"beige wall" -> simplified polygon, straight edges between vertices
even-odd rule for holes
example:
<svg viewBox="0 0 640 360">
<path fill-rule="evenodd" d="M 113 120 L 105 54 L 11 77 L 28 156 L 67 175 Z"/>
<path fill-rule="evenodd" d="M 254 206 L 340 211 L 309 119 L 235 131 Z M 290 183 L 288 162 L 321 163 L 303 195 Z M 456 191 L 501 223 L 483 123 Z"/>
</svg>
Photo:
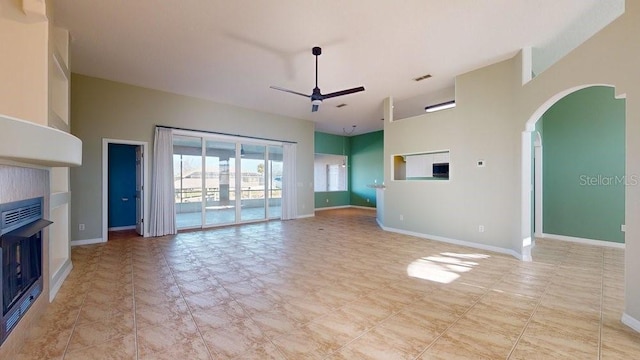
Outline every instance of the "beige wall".
<svg viewBox="0 0 640 360">
<path fill-rule="evenodd" d="M 515 70 L 512 59 L 458 77 L 456 81 L 456 108 L 385 123 L 385 154 L 387 169 L 385 179 L 385 211 L 384 226 L 451 240 L 470 241 L 491 248 L 512 249 L 511 241 L 519 232 L 519 216 L 513 209 L 519 194 L 515 155 L 519 149 L 519 138 L 511 135 L 520 131 L 518 122 L 504 121 L 512 117 L 512 108 L 502 105 L 513 101 L 513 93 Z M 437 181 L 392 181 L 391 176 L 391 159 L 393 155 L 408 153 L 437 151 L 450 149 L 450 178 L 449 182 Z M 480 168 L 475 165 L 478 160 L 484 160 L 487 167 Z M 485 233 L 477 232 L 480 225 L 485 226 Z"/>
<path fill-rule="evenodd" d="M 525 86 L 519 91 L 515 117 L 524 131 L 523 124 L 531 118 L 535 118 L 550 105 L 548 99 L 565 90 L 592 84 L 605 84 L 615 86 L 617 95 L 626 94 L 626 175 L 630 176 L 640 174 L 640 101 L 640 70 L 637 65 L 640 58 L 640 46 L 636 38 L 640 31 L 640 0 L 626 1 L 625 14 L 574 51 Z M 625 284 L 625 314 L 640 322 L 640 286 L 633 275 L 640 273 L 640 202 L 640 186 L 626 186 L 625 203 L 625 221 L 626 225 L 625 240 L 626 247 L 625 254 L 626 279 Z"/>
<path fill-rule="evenodd" d="M 640 1 L 627 1 L 625 14 L 523 87 L 520 83 L 526 52 L 507 61 L 460 76 L 456 82 L 457 108 L 450 110 L 385 124 L 385 194 L 384 225 L 396 229 L 450 239 L 474 242 L 478 247 L 495 247 L 518 255 L 523 254 L 523 240 L 530 232 L 527 213 L 530 205 L 523 194 L 529 191 L 530 178 L 523 180 L 530 148 L 523 146 L 527 124 L 535 122 L 544 111 L 565 94 L 584 86 L 602 84 L 615 86 L 617 95 L 626 94 L 626 176 L 640 174 L 640 72 L 637 62 L 640 58 L 640 46 L 636 38 L 640 31 Z M 421 151 L 451 149 L 451 179 L 450 183 L 391 182 L 391 154 Z M 640 320 L 640 286 L 632 277 L 640 272 L 640 208 L 640 185 L 626 188 L 626 264 L 625 313 L 635 321 Z M 486 159 L 486 168 L 476 168 L 474 162 L 479 159 Z M 485 233 L 478 233 L 478 224 L 485 224 Z M 404 221 L 399 221 L 399 214 L 404 214 Z"/>
<path fill-rule="evenodd" d="M 25 16 L 18 4 L 15 0 L 0 0 L 0 47 L 2 54 L 0 58 L 0 107 L 0 113 L 21 119 L 47 125 L 48 103 L 48 22 L 43 18 L 34 19 Z"/>
<path fill-rule="evenodd" d="M 155 124 L 198 130 L 209 131 L 297 142 L 298 216 L 313 215 L 313 154 L 314 126 L 313 122 L 264 113 L 189 97 L 73 74 L 72 78 L 71 111 L 71 133 L 83 140 L 83 166 L 71 169 L 72 213 L 72 240 L 98 239 L 102 237 L 102 138 L 142 141 L 147 141 L 152 151 Z M 78 232 L 79 223 L 85 224 L 85 231 Z"/>
</svg>

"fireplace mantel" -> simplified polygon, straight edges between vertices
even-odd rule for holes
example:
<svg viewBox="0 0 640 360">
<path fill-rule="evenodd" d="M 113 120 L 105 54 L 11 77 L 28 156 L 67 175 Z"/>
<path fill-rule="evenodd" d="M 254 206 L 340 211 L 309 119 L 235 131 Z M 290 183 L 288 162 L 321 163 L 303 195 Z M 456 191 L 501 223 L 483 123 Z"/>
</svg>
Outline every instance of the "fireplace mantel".
<svg viewBox="0 0 640 360">
<path fill-rule="evenodd" d="M 82 144 L 81 140 L 70 134 L 57 129 L 3 115 L 0 115 L 0 160 L 8 160 L 37 166 L 54 167 L 67 167 L 80 166 L 82 161 Z"/>
</svg>

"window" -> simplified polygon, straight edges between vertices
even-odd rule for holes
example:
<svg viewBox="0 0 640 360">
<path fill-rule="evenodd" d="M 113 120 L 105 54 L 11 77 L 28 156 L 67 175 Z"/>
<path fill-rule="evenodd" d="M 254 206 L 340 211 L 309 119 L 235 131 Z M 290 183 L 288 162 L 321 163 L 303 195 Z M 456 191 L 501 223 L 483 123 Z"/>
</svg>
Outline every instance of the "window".
<svg viewBox="0 0 640 360">
<path fill-rule="evenodd" d="M 315 154 L 314 169 L 314 190 L 318 192 L 343 191 L 347 191 L 347 157 L 342 155 Z"/>
</svg>

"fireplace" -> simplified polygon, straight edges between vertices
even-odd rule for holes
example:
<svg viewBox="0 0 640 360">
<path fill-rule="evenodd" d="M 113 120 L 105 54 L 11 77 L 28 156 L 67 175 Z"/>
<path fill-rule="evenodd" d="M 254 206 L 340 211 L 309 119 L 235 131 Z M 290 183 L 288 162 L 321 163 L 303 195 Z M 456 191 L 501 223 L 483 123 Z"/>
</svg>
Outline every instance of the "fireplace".
<svg viewBox="0 0 640 360">
<path fill-rule="evenodd" d="M 40 197 L 31 199 L 2 204 L 0 204 L 1 221 L 0 226 L 0 265 L 1 273 L 0 280 L 2 311 L 2 321 L 0 325 L 0 344 L 2 344 L 43 290 L 42 229 L 53 223 L 43 219 L 44 198 Z"/>
</svg>

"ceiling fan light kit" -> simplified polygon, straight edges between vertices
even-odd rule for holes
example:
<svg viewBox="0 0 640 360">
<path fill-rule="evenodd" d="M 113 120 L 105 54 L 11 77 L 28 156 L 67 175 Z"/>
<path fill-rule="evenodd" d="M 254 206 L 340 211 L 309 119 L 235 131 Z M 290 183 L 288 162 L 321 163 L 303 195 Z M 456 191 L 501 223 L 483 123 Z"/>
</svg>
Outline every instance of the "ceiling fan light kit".
<svg viewBox="0 0 640 360">
<path fill-rule="evenodd" d="M 318 56 L 321 55 L 322 51 L 320 47 L 312 47 L 312 53 L 315 57 L 315 87 L 312 91 L 311 95 L 309 95 L 295 91 L 280 87 L 274 86 L 269 87 L 273 89 L 298 95 L 309 98 L 312 104 L 312 112 L 318 111 L 320 105 L 324 99 L 347 95 L 366 90 L 363 86 L 338 91 L 327 94 L 322 94 L 318 86 Z"/>
</svg>

